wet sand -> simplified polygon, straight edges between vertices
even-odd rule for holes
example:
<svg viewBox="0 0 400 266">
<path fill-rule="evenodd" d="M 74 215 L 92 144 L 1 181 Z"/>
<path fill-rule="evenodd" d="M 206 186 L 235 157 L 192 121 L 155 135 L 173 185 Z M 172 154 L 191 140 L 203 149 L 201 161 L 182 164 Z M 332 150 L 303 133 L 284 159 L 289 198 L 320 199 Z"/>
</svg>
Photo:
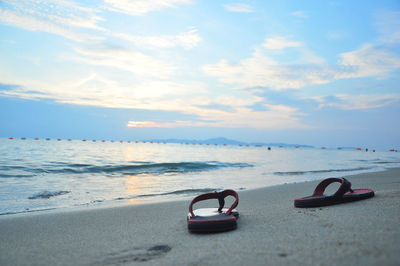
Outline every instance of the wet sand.
<svg viewBox="0 0 400 266">
<path fill-rule="evenodd" d="M 107 208 L 0 216 L 0 265 L 210 265 L 400 265 L 400 169 L 391 169 L 383 172 L 362 174 L 347 177 L 352 183 L 354 188 L 370 188 L 375 190 L 376 196 L 370 199 L 356 202 L 325 207 L 304 209 L 293 208 L 293 199 L 310 195 L 319 181 L 283 185 L 255 190 L 239 191 L 240 202 L 237 209 L 240 213 L 237 230 L 223 233 L 197 235 L 188 233 L 186 218 L 190 199 L 178 201 Z M 208 201 L 212 205 L 217 205 L 217 201 Z"/>
</svg>

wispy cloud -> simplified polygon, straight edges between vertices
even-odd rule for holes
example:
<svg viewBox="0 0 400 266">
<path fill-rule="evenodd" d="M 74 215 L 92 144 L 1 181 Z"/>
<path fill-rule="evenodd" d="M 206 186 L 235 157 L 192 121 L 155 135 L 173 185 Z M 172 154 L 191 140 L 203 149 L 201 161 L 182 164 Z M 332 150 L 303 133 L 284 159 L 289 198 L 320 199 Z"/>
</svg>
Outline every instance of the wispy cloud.
<svg viewBox="0 0 400 266">
<path fill-rule="evenodd" d="M 142 128 L 159 128 L 170 127 L 172 126 L 168 123 L 158 123 L 151 121 L 128 121 L 127 126 L 127 127 Z"/>
<path fill-rule="evenodd" d="M 380 33 L 379 43 L 383 43 L 392 45 L 396 45 L 400 44 L 400 11 L 391 11 L 383 10 L 379 12 L 378 12 L 376 16 L 376 24 L 378 29 Z"/>
<path fill-rule="evenodd" d="M 240 60 L 239 63 L 231 63 L 225 59 L 221 59 L 218 63 L 204 65 L 202 68 L 205 74 L 215 77 L 223 84 L 231 84 L 243 89 L 258 87 L 268 90 L 278 90 L 299 89 L 309 85 L 324 84 L 340 79 L 373 77 L 382 78 L 394 71 L 400 68 L 400 58 L 393 53 L 388 48 L 371 44 L 366 44 L 359 49 L 338 55 L 340 59 L 337 65 L 326 65 L 325 60 L 308 49 L 300 42 L 289 40 L 283 37 L 275 36 L 276 37 L 266 39 L 263 44 L 255 48 L 251 57 Z M 279 55 L 285 55 L 286 48 L 291 48 L 291 61 L 286 61 L 284 64 L 279 61 Z M 281 54 L 274 54 L 273 51 L 281 51 Z"/>
<path fill-rule="evenodd" d="M 308 14 L 307 16 L 306 12 L 302 11 L 295 11 L 293 12 L 292 12 L 288 15 L 293 16 L 299 18 L 305 19 L 308 18 Z"/>
<path fill-rule="evenodd" d="M 5 4 L 0 6 L 0 22 L 6 24 L 32 31 L 41 31 L 62 36 L 69 39 L 80 42 L 85 41 L 101 40 L 103 37 L 92 35 L 85 33 L 79 32 L 79 29 L 87 29 L 99 31 L 104 31 L 102 27 L 98 26 L 98 22 L 104 20 L 96 14 L 96 10 L 79 6 L 73 2 L 63 1 L 43 1 L 37 2 L 20 0 L 22 1 L 5 1 Z"/>
<path fill-rule="evenodd" d="M 400 103 L 400 94 L 372 94 L 356 95 L 342 94 L 338 94 L 333 96 L 317 97 L 313 97 L 313 99 L 320 103 L 319 108 L 328 107 L 334 107 L 345 110 L 364 110 L 371 109 L 380 108 L 396 103 Z"/>
<path fill-rule="evenodd" d="M 321 60 L 317 60 L 312 57 L 309 62 L 303 54 L 305 50 L 298 50 L 299 58 L 304 58 L 304 61 L 300 63 L 295 59 L 291 62 L 284 64 L 280 63 L 266 53 L 268 49 L 265 49 L 263 46 L 256 48 L 251 57 L 242 60 L 237 64 L 232 64 L 224 59 L 215 64 L 209 64 L 201 67 L 205 74 L 216 77 L 222 83 L 235 85 L 242 89 L 258 87 L 265 88 L 269 90 L 277 90 L 298 89 L 307 85 L 318 84 L 323 84 L 329 82 L 332 74 L 330 70 L 319 64 Z"/>
<path fill-rule="evenodd" d="M 264 42 L 262 46 L 266 49 L 276 50 L 280 50 L 291 47 L 298 47 L 302 46 L 302 43 L 301 42 L 291 41 L 285 38 L 286 37 L 277 36 L 275 37 L 267 38 Z"/>
<path fill-rule="evenodd" d="M 18 80 L 23 85 L 10 87 L 5 90 L 0 89 L 0 93 L 6 96 L 30 99 L 53 99 L 58 102 L 71 104 L 112 108 L 121 108 L 166 111 L 171 111 L 193 116 L 198 119 L 184 120 L 179 120 L 168 122 L 135 121 L 140 123 L 131 122 L 126 126 L 135 127 L 182 127 L 187 126 L 200 127 L 253 128 L 295 128 L 304 127 L 298 119 L 299 114 L 298 110 L 292 107 L 283 105 L 264 105 L 264 111 L 255 111 L 250 107 L 262 99 L 254 96 L 249 97 L 243 92 L 238 92 L 237 96 L 226 91 L 218 94 L 215 98 L 211 97 L 206 84 L 193 82 L 180 83 L 166 80 L 156 81 L 144 81 L 139 84 L 125 84 L 106 78 L 102 75 L 92 74 L 90 76 L 82 78 L 78 81 L 71 81 L 65 80 L 55 84 L 49 81 Z M 231 109 L 214 108 L 213 106 L 222 102 Z"/>
<path fill-rule="evenodd" d="M 76 48 L 75 51 L 80 55 L 74 58 L 71 58 L 88 64 L 100 66 L 106 66 L 131 72 L 139 76 L 162 78 L 166 78 L 170 76 L 176 68 L 172 65 L 161 61 L 136 51 L 126 49 L 101 47 L 95 48 L 89 48 L 91 49 L 81 48 Z"/>
<path fill-rule="evenodd" d="M 128 41 L 134 45 L 138 47 L 145 48 L 173 48 L 179 46 L 184 48 L 188 50 L 193 48 L 197 46 L 202 39 L 202 37 L 198 34 L 196 29 L 192 27 L 188 31 L 180 33 L 176 35 L 171 35 L 149 36 L 142 36 L 134 35 L 126 33 L 114 33 L 113 36 Z"/>
<path fill-rule="evenodd" d="M 340 57 L 341 59 L 340 64 L 344 67 L 344 71 L 336 74 L 336 79 L 345 78 L 351 78 L 374 77 L 383 78 L 389 73 L 396 69 L 400 68 L 400 57 L 392 53 L 388 50 L 384 48 L 376 47 L 370 44 L 366 44 L 357 50 L 341 54 Z"/>
<path fill-rule="evenodd" d="M 204 126 L 208 124 L 205 122 L 188 121 L 184 121 L 176 120 L 178 121 L 168 122 L 164 122 L 144 121 L 128 121 L 127 126 L 126 124 L 127 127 L 138 128 L 174 128 L 178 127 L 195 126 Z"/>
<path fill-rule="evenodd" d="M 166 8 L 172 8 L 178 5 L 183 4 L 187 4 L 192 2 L 192 0 L 104 0 L 105 5 L 104 8 L 117 12 L 126 14 L 134 16 L 141 16 L 147 14 L 148 12 L 160 10 Z"/>
<path fill-rule="evenodd" d="M 254 11 L 253 7 L 247 4 L 239 3 L 233 3 L 229 4 L 224 4 L 223 7 L 227 10 L 231 12 L 244 13 L 249 13 L 254 12 Z"/>
</svg>

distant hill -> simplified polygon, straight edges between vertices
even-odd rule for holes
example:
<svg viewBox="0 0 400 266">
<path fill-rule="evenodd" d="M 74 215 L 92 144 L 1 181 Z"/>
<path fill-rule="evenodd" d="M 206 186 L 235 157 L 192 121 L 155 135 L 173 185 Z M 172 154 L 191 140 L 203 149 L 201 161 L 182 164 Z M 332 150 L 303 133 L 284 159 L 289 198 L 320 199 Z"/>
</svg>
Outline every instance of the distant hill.
<svg viewBox="0 0 400 266">
<path fill-rule="evenodd" d="M 203 140 L 199 140 L 177 139 L 156 139 L 144 140 L 142 141 L 151 142 L 171 143 L 190 144 L 201 144 L 224 145 L 244 145 L 259 146 L 263 146 L 280 147 L 278 146 L 287 147 L 296 147 L 309 148 L 313 148 L 313 146 L 307 145 L 298 144 L 276 143 L 251 142 L 251 143 L 233 140 L 222 137 L 217 137 L 219 138 L 214 138 Z"/>
</svg>

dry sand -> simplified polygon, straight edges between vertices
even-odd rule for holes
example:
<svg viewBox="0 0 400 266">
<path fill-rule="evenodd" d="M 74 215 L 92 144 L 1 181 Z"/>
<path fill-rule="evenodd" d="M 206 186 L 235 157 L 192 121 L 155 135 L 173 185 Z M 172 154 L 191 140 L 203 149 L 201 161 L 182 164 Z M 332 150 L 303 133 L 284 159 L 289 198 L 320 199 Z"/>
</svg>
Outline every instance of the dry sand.
<svg viewBox="0 0 400 266">
<path fill-rule="evenodd" d="M 400 265 L 400 169 L 391 169 L 384 172 L 363 174 L 348 177 L 354 188 L 370 188 L 375 190 L 376 197 L 362 201 L 319 208 L 299 209 L 293 207 L 293 199 L 310 195 L 318 182 L 311 182 L 292 184 L 239 192 L 240 201 L 237 209 L 241 216 L 236 230 L 223 233 L 202 235 L 190 234 L 187 230 L 186 217 L 190 200 L 109 208 L 1 216 L 0 221 L 0 265 L 210 265 Z M 212 205 L 218 202 L 208 201 Z"/>
</svg>

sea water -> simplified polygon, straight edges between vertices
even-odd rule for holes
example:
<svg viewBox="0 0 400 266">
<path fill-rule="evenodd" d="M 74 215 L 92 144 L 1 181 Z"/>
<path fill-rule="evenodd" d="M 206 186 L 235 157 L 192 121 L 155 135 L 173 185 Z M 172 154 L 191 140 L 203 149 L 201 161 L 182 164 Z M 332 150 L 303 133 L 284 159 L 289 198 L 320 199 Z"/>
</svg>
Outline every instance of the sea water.
<svg viewBox="0 0 400 266">
<path fill-rule="evenodd" d="M 400 153 L 385 151 L 346 150 L 330 149 L 277 147 L 225 145 L 202 145 L 157 143 L 66 140 L 0 139 L 0 215 L 2 215 L 86 206 L 92 207 L 116 204 L 132 204 L 144 202 L 151 202 L 192 197 L 201 193 L 226 189 L 244 190 L 290 183 L 382 170 L 389 167 L 400 167 Z"/>
</svg>

